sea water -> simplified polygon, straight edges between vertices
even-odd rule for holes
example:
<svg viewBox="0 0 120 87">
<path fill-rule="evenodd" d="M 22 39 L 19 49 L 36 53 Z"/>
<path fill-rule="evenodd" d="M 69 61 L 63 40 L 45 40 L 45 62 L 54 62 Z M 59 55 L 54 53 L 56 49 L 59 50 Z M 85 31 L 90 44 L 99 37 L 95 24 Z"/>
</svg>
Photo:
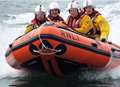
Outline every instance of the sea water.
<svg viewBox="0 0 120 87">
<path fill-rule="evenodd" d="M 67 4 L 73 0 L 41 0 L 0 0 L 0 87 L 46 87 L 120 87 L 120 67 L 117 67 L 112 70 L 108 72 L 98 72 L 98 73 L 91 71 L 87 71 L 83 73 L 80 74 L 82 75 L 69 76 L 65 78 L 58 78 L 42 73 L 36 73 L 32 74 L 32 75 L 24 71 L 16 70 L 10 67 L 7 63 L 5 57 L 5 53 L 7 49 L 9 44 L 16 38 L 24 33 L 24 31 L 26 24 L 30 22 L 30 20 L 34 18 L 34 9 L 36 6 L 41 4 L 45 6 L 47 13 L 49 3 L 53 1 L 57 1 L 60 4 L 61 8 L 61 14 L 65 20 L 68 14 L 68 13 L 66 9 L 67 8 Z M 93 3 L 97 10 L 99 10 L 102 14 L 102 15 L 106 17 L 109 22 L 111 29 L 110 36 L 108 37 L 109 41 L 111 41 L 119 45 L 120 45 L 120 38 L 119 40 L 120 34 L 120 11 L 119 6 L 120 8 L 120 0 L 93 0 Z"/>
</svg>

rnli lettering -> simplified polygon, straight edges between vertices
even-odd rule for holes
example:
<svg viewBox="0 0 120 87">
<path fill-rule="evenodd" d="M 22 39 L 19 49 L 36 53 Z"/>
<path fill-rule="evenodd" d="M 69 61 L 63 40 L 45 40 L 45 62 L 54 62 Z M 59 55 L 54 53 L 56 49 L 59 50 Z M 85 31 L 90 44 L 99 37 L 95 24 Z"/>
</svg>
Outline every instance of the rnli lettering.
<svg viewBox="0 0 120 87">
<path fill-rule="evenodd" d="M 66 32 L 62 30 L 61 31 L 61 35 L 65 37 L 64 38 L 72 40 L 80 40 L 80 38 L 78 36 L 68 32 Z"/>
</svg>

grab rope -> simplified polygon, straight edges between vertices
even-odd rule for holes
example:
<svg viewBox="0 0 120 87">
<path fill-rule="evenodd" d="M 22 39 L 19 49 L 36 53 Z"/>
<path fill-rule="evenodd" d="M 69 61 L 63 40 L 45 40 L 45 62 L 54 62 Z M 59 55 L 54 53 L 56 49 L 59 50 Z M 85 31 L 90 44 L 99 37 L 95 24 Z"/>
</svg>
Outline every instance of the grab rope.
<svg viewBox="0 0 120 87">
<path fill-rule="evenodd" d="M 39 36 L 39 40 L 40 42 L 42 47 L 37 50 L 32 50 L 35 52 L 40 54 L 41 55 L 48 55 L 55 54 L 59 52 L 61 52 L 61 50 L 57 50 L 52 48 L 47 47 L 43 42 L 40 35 L 41 33 L 41 29 L 39 32 L 38 38 Z M 37 31 L 36 30 L 36 32 L 37 32 Z"/>
</svg>

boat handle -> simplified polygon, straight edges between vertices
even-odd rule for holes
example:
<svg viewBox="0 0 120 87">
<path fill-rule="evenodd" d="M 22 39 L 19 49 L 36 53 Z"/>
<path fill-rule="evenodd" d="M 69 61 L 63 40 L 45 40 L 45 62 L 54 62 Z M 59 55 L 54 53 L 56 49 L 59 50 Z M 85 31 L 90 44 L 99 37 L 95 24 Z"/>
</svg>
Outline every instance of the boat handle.
<svg viewBox="0 0 120 87">
<path fill-rule="evenodd" d="M 96 43 L 91 43 L 92 46 L 96 48 L 98 47 L 98 44 Z"/>
<path fill-rule="evenodd" d="M 120 52 L 120 50 L 113 48 L 111 48 L 112 52 L 117 52 L 115 51 Z"/>
</svg>

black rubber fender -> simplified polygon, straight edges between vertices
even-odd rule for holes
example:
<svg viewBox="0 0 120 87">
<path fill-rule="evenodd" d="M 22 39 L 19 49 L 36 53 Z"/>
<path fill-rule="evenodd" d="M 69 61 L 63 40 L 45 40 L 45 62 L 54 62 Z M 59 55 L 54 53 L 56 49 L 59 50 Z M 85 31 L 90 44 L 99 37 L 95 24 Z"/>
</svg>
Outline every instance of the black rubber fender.
<svg viewBox="0 0 120 87">
<path fill-rule="evenodd" d="M 67 51 L 67 47 L 63 44 L 58 44 L 60 45 L 56 46 L 55 50 L 61 50 L 61 51 L 54 54 L 58 55 L 62 55 Z"/>
<path fill-rule="evenodd" d="M 12 44 L 13 43 L 9 44 L 9 48 L 12 48 Z"/>
<path fill-rule="evenodd" d="M 45 47 L 52 49 L 53 49 L 53 46 L 46 40 L 42 40 L 42 41 L 43 42 L 39 45 L 40 50 L 42 47 L 42 43 L 45 45 Z"/>
<path fill-rule="evenodd" d="M 33 51 L 36 50 L 40 50 L 37 48 L 38 47 L 33 44 L 30 44 L 29 48 L 30 52 L 34 55 L 39 55 L 39 53 Z"/>
</svg>

